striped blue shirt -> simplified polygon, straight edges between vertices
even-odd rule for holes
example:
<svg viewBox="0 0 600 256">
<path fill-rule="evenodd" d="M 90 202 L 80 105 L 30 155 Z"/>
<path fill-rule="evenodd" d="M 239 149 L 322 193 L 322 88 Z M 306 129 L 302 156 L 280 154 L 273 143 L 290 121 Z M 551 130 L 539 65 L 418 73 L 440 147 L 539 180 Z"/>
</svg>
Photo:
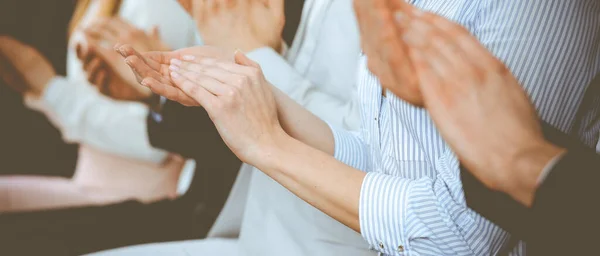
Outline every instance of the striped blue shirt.
<svg viewBox="0 0 600 256">
<path fill-rule="evenodd" d="M 358 134 L 332 128 L 335 139 L 335 157 L 346 164 L 367 172 L 361 191 L 359 211 L 362 235 L 373 248 L 386 255 L 493 255 L 499 252 L 510 235 L 466 207 L 459 174 L 458 160 L 440 136 L 426 111 L 412 106 L 389 93 L 384 98 L 378 80 L 368 71 L 365 58 L 362 58 L 359 71 L 359 92 L 362 108 L 362 128 Z M 600 93 L 596 90 L 586 90 L 588 85 L 600 69 L 600 0 L 415 0 L 413 4 L 451 19 L 465 26 L 493 53 L 504 62 L 527 90 L 542 118 L 563 131 L 579 138 L 591 147 L 598 141 L 600 124 Z"/>
</svg>

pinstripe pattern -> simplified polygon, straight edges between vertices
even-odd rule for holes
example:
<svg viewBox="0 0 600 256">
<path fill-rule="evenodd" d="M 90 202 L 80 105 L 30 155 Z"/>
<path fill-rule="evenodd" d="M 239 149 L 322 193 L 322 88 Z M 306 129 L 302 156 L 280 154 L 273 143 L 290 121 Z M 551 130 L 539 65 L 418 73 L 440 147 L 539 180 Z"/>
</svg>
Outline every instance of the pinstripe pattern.
<svg viewBox="0 0 600 256">
<path fill-rule="evenodd" d="M 497 253 L 510 236 L 466 207 L 460 179 L 457 159 L 441 138 L 426 111 L 407 104 L 390 93 L 384 99 L 378 80 L 367 70 L 365 58 L 362 57 L 359 78 L 359 91 L 362 107 L 362 129 L 360 135 L 333 129 L 336 142 L 336 158 L 354 167 L 368 172 L 362 186 L 360 204 L 360 222 L 363 236 L 372 247 L 386 255 L 492 255 Z M 596 144 L 599 135 L 600 93 L 596 90 L 588 90 L 589 104 L 582 104 L 587 85 L 600 69 L 600 3 L 595 0 L 443 0 L 416 0 L 413 4 L 456 21 L 468 28 L 489 49 L 507 65 L 528 91 L 541 117 L 562 130 L 576 136 L 591 147 Z"/>
</svg>

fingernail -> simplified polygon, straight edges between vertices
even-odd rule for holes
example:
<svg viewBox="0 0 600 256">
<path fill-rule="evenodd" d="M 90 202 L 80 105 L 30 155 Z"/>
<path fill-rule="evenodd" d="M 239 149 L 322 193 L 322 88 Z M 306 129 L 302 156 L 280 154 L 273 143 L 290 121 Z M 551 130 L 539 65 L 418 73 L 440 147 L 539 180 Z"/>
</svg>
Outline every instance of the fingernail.
<svg viewBox="0 0 600 256">
<path fill-rule="evenodd" d="M 174 71 L 178 71 L 179 69 L 180 68 L 174 65 L 170 65 L 169 68 L 170 70 Z"/>
<path fill-rule="evenodd" d="M 182 61 L 177 59 L 171 59 L 170 63 L 172 64 L 170 65 L 179 66 L 182 64 Z"/>
<path fill-rule="evenodd" d="M 172 78 L 178 78 L 181 76 L 176 72 L 171 72 L 170 74 Z"/>
<path fill-rule="evenodd" d="M 148 87 L 148 85 L 146 80 L 142 80 L 141 83 L 141 85 Z"/>
<path fill-rule="evenodd" d="M 182 58 L 182 59 L 187 61 L 191 61 L 196 59 L 196 57 L 192 55 L 184 55 Z"/>
</svg>

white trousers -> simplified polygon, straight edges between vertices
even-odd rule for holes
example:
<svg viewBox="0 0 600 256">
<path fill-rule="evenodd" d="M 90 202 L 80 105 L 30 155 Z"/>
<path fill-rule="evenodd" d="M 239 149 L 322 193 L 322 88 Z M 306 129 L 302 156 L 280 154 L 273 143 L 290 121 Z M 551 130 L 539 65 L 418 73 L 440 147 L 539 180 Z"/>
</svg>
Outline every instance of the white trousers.
<svg viewBox="0 0 600 256">
<path fill-rule="evenodd" d="M 161 243 L 151 244 L 132 246 L 89 254 L 89 256 L 163 256 L 190 256 L 194 255 L 203 256 L 239 256 L 237 239 L 208 238 L 210 239 L 195 240 L 175 242 Z"/>
</svg>

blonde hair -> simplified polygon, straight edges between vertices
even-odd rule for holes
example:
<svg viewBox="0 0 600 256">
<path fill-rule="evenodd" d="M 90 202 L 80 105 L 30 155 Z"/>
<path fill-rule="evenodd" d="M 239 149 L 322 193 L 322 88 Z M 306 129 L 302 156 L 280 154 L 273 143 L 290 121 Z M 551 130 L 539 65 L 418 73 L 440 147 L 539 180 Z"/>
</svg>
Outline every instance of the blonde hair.
<svg viewBox="0 0 600 256">
<path fill-rule="evenodd" d="M 85 16 L 89 7 L 94 0 L 78 0 L 75 9 L 74 13 L 69 24 L 69 37 L 73 33 L 79 24 L 81 23 Z M 95 15 L 98 17 L 111 17 L 118 13 L 122 0 L 96 0 L 101 2 L 98 10 Z"/>
</svg>

